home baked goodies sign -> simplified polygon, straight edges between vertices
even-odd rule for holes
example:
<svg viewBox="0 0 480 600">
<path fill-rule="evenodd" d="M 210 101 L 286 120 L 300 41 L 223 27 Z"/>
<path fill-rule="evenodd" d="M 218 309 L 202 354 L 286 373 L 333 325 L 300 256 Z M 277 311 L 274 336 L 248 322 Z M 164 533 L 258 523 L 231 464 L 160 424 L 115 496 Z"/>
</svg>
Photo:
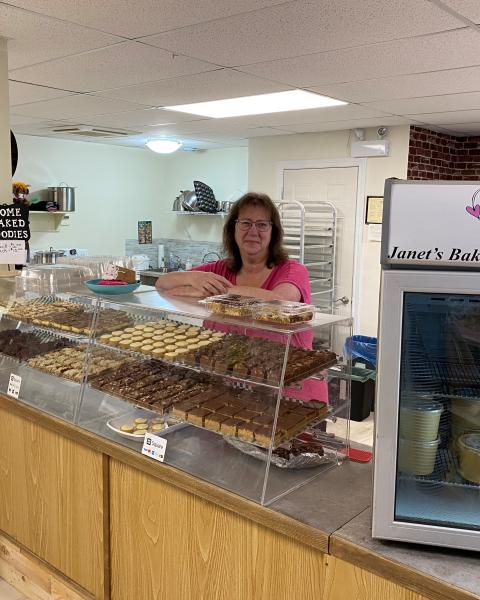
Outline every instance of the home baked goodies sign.
<svg viewBox="0 0 480 600">
<path fill-rule="evenodd" d="M 26 243 L 30 237 L 28 214 L 28 207 L 23 205 L 2 204 L 0 207 L 0 264 L 24 264 L 27 258 Z"/>
<path fill-rule="evenodd" d="M 385 183 L 381 260 L 383 265 L 393 267 L 417 267 L 461 268 L 480 269 L 480 182 L 408 181 L 388 179 Z"/>
</svg>

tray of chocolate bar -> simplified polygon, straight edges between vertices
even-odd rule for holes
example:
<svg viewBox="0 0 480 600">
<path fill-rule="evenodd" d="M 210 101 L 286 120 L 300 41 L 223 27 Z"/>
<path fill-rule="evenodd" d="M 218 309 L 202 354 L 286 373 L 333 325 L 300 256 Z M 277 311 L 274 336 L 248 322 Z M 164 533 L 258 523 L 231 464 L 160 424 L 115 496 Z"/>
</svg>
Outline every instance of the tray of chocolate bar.
<svg viewBox="0 0 480 600">
<path fill-rule="evenodd" d="M 222 295 L 211 296 L 199 301 L 199 302 L 205 305 L 208 310 L 215 314 L 234 317 L 252 317 L 254 309 L 259 303 L 257 299 L 253 297 L 242 296 L 237 294 L 224 294 Z"/>
<path fill-rule="evenodd" d="M 227 386 L 213 386 L 207 393 L 173 404 L 171 414 L 180 421 L 215 432 L 225 437 L 237 438 L 247 443 L 266 448 L 271 444 L 275 410 L 275 405 L 271 399 L 258 393 L 254 394 L 246 390 L 241 390 Z M 274 437 L 274 447 L 293 438 L 311 425 L 325 418 L 329 409 L 324 403 L 316 402 L 307 405 L 289 400 L 282 400 L 279 410 Z"/>
<path fill-rule="evenodd" d="M 279 468 L 286 469 L 298 469 L 313 468 L 325 464 L 331 463 L 337 460 L 337 453 L 329 448 L 325 448 L 318 441 L 306 442 L 297 438 L 295 438 L 286 443 L 283 443 L 272 451 L 271 458 L 271 464 Z M 268 450 L 245 442 L 240 439 L 230 437 L 225 438 L 226 442 L 241 452 L 256 459 L 266 462 L 268 459 Z"/>
<path fill-rule="evenodd" d="M 278 300 L 276 301 L 260 302 L 253 307 L 253 316 L 254 320 L 262 321 L 275 324 L 286 325 L 291 325 L 309 322 L 313 320 L 315 313 L 315 306 L 298 302 L 284 301 Z"/>
</svg>

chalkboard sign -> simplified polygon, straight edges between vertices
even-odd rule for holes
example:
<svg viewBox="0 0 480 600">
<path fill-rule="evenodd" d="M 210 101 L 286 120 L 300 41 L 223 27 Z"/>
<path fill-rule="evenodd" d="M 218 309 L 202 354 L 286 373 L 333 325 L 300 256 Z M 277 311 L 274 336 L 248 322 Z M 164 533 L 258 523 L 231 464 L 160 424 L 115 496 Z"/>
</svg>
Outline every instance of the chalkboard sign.
<svg viewBox="0 0 480 600">
<path fill-rule="evenodd" d="M 29 218 L 29 206 L 12 204 L 2 204 L 0 207 L 0 240 L 22 240 L 26 242 L 30 239 Z"/>
</svg>

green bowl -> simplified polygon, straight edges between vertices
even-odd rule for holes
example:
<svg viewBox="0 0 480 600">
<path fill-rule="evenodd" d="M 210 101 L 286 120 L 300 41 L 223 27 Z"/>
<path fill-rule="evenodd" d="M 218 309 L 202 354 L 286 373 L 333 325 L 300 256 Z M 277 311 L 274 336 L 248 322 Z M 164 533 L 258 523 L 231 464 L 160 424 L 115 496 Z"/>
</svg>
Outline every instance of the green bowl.
<svg viewBox="0 0 480 600">
<path fill-rule="evenodd" d="M 102 279 L 93 279 L 85 282 L 86 287 L 95 293 L 107 295 L 119 295 L 131 293 L 135 291 L 140 285 L 140 282 L 130 284 L 122 285 L 99 285 L 98 283 Z"/>
</svg>

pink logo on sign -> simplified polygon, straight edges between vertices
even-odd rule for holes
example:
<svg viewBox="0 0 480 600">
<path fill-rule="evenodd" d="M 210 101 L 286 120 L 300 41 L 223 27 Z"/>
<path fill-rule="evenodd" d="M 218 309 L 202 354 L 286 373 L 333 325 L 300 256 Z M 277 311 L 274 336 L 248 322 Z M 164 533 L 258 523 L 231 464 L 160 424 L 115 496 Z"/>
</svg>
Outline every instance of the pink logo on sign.
<svg viewBox="0 0 480 600">
<path fill-rule="evenodd" d="M 480 204 L 475 204 L 475 200 L 480 191 L 480 189 L 474 193 L 474 194 L 472 198 L 472 206 L 466 206 L 466 210 L 468 214 L 469 214 L 475 218 L 480 219 Z"/>
</svg>

